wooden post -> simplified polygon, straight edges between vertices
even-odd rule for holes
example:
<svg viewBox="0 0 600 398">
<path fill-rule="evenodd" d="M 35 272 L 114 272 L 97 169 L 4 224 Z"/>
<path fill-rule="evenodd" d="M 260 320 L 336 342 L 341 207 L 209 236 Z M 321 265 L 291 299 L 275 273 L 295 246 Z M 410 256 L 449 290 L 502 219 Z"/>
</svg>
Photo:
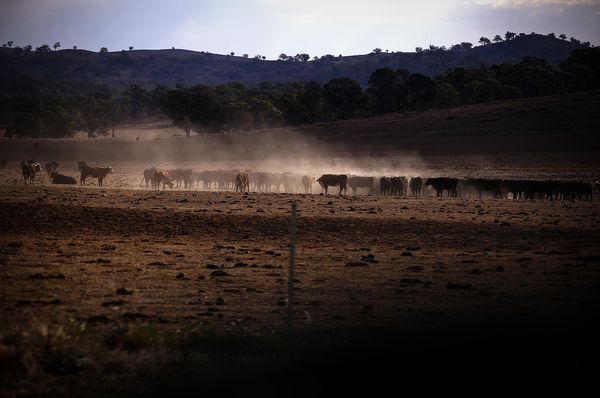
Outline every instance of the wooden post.
<svg viewBox="0 0 600 398">
<path fill-rule="evenodd" d="M 296 220 L 297 202 L 292 203 L 290 222 L 289 228 L 290 230 L 290 248 L 289 259 L 288 282 L 288 332 L 292 333 L 293 329 L 293 304 L 294 282 L 295 253 L 296 224 Z"/>
</svg>

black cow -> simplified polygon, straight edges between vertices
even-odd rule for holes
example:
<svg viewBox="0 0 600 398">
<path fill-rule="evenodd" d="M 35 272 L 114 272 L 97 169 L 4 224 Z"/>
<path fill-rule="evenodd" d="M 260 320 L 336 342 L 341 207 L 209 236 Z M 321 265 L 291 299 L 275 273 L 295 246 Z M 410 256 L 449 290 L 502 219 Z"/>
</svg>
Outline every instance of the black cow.
<svg viewBox="0 0 600 398">
<path fill-rule="evenodd" d="M 443 192 L 445 189 L 448 193 L 448 197 L 452 196 L 453 197 L 457 197 L 457 191 L 458 179 L 454 178 L 436 177 L 438 178 L 428 178 L 425 183 L 426 186 L 432 186 L 436 191 L 436 197 L 443 197 Z"/>
</svg>

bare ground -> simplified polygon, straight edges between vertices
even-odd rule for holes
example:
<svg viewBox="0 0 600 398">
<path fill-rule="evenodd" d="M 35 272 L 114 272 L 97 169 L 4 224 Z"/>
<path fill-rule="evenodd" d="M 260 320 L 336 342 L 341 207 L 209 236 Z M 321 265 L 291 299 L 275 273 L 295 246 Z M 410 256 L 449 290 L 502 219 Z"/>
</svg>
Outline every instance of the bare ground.
<svg viewBox="0 0 600 398">
<path fill-rule="evenodd" d="M 137 348 L 163 347 L 139 331 L 146 327 L 164 337 L 216 327 L 224 335 L 274 336 L 286 330 L 287 306 L 288 223 L 292 201 L 298 204 L 298 231 L 294 302 L 294 327 L 297 333 L 321 336 L 320 343 L 343 331 L 362 330 L 397 331 L 421 338 L 438 335 L 440 331 L 471 330 L 465 336 L 482 337 L 472 329 L 502 326 L 511 337 L 517 329 L 526 334 L 532 331 L 544 342 L 550 331 L 565 331 L 569 338 L 595 314 L 600 283 L 600 256 L 598 252 L 600 211 L 599 202 L 529 201 L 378 197 L 362 196 L 354 197 L 278 194 L 236 194 L 224 192 L 118 190 L 97 188 L 0 185 L 0 262 L 2 335 L 18 340 L 16 331 L 61 328 L 76 362 L 105 362 L 109 357 L 117 363 L 143 363 Z M 73 380 L 82 380 L 106 372 L 106 367 L 87 367 Z M 15 387 L 32 389 L 31 380 L 39 383 L 41 371 L 6 390 L 9 396 Z M 136 360 L 120 358 L 131 333 Z M 10 341 L 3 341 L 4 360 L 22 364 L 23 360 L 10 355 Z M 138 369 L 132 364 L 123 377 L 135 380 Z M 420 341 L 422 351 L 429 350 L 434 337 Z M 119 339 L 111 344 L 111 336 L 125 329 Z M 41 382 L 54 387 L 57 379 L 49 378 Z M 586 346 L 593 354 L 599 345 Z M 501 332 L 487 336 L 492 339 L 500 337 Z M 41 335 L 51 340 L 51 331 Z M 171 357 L 166 364 L 179 363 Z"/>
</svg>

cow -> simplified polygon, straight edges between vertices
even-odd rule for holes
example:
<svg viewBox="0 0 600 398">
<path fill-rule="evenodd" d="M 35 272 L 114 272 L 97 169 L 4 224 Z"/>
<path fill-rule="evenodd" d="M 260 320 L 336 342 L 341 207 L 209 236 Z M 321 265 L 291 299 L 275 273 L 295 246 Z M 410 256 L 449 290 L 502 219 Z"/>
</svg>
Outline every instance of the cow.
<svg viewBox="0 0 600 398">
<path fill-rule="evenodd" d="M 29 184 L 33 184 L 34 178 L 36 173 L 42 171 L 41 165 L 32 161 L 27 162 L 29 163 L 21 162 L 22 173 L 26 186 L 29 182 Z"/>
<path fill-rule="evenodd" d="M 143 176 L 140 182 L 140 186 L 142 186 L 142 182 L 144 181 L 145 183 L 145 187 L 148 187 L 149 185 L 152 181 L 154 177 L 154 173 L 157 171 L 156 167 L 151 167 L 153 168 L 146 169 L 144 170 L 143 175 Z"/>
<path fill-rule="evenodd" d="M 192 179 L 193 171 L 190 169 L 173 169 L 169 171 L 170 178 L 176 183 L 176 187 L 179 188 L 182 182 L 185 189 L 192 188 Z"/>
<path fill-rule="evenodd" d="M 162 182 L 163 186 L 163 190 L 166 189 L 166 185 L 170 185 L 169 186 L 172 190 L 174 185 L 170 177 L 169 171 L 156 169 L 155 170 L 152 180 L 152 185 L 154 189 L 160 189 L 160 185 Z"/>
<path fill-rule="evenodd" d="M 98 186 L 103 186 L 103 180 L 108 174 L 112 172 L 112 167 L 108 166 L 103 168 L 99 167 L 92 167 L 85 165 L 81 166 L 80 185 L 85 185 L 85 182 L 88 177 L 98 178 Z"/>
<path fill-rule="evenodd" d="M 457 191 L 458 179 L 454 178 L 436 177 L 438 178 L 428 178 L 425 183 L 426 186 L 432 186 L 436 191 L 436 197 L 443 197 L 443 192 L 445 189 L 448 193 L 448 197 L 452 196 L 453 197 L 457 197 Z"/>
<path fill-rule="evenodd" d="M 389 195 L 391 192 L 391 179 L 388 177 L 381 177 L 380 180 L 380 194 L 383 195 Z"/>
<path fill-rule="evenodd" d="M 72 185 L 77 184 L 77 180 L 75 178 L 68 176 L 63 175 L 58 173 L 59 172 L 52 172 L 50 176 L 53 184 L 65 184 Z"/>
<path fill-rule="evenodd" d="M 414 177 L 410 179 L 409 183 L 409 187 L 413 196 L 421 196 L 421 192 L 423 181 L 424 180 L 420 177 Z"/>
<path fill-rule="evenodd" d="M 391 177 L 390 180 L 391 186 L 391 190 L 390 194 L 398 196 L 405 196 L 408 185 L 408 182 L 406 178 L 407 177 L 402 176 L 400 177 Z"/>
<path fill-rule="evenodd" d="M 304 175 L 302 178 L 302 183 L 304 190 L 306 194 L 312 193 L 312 186 L 316 181 L 314 176 L 310 175 Z"/>
<path fill-rule="evenodd" d="M 45 170 L 48 176 L 51 176 L 52 173 L 57 171 L 59 165 L 60 164 L 55 161 L 51 161 L 53 162 L 47 162 L 45 165 Z"/>
<path fill-rule="evenodd" d="M 235 191 L 238 192 L 244 192 L 249 190 L 249 185 L 250 185 L 248 173 L 244 172 L 241 172 L 236 175 L 235 184 Z"/>
<path fill-rule="evenodd" d="M 324 190 L 326 195 L 328 192 L 328 186 L 339 186 L 339 195 L 342 195 L 342 191 L 346 195 L 347 187 L 347 183 L 348 179 L 347 175 L 342 175 L 324 174 L 316 180 L 321 186 Z"/>
<path fill-rule="evenodd" d="M 87 161 L 81 160 L 83 161 L 78 161 L 78 169 L 81 173 L 83 167 L 86 166 L 87 166 Z"/>
<path fill-rule="evenodd" d="M 357 188 L 364 188 L 368 189 L 368 194 L 371 196 L 374 182 L 374 177 L 358 177 L 352 176 L 354 177 L 349 177 L 347 181 L 348 185 L 352 190 L 353 195 L 356 195 Z"/>
</svg>

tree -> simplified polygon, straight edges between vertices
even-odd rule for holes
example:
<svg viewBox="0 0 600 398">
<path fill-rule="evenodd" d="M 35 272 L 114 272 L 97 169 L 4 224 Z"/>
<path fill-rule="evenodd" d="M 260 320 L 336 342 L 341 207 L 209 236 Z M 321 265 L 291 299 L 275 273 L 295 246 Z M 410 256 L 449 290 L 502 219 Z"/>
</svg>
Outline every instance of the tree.
<svg viewBox="0 0 600 398">
<path fill-rule="evenodd" d="M 101 47 L 100 52 L 101 53 L 107 53 L 108 51 L 109 50 L 105 47 Z"/>
<path fill-rule="evenodd" d="M 247 58 L 250 56 L 246 53 L 242 55 L 243 58 Z"/>
<path fill-rule="evenodd" d="M 405 83 L 407 98 L 407 106 L 413 109 L 424 109 L 429 108 L 434 105 L 434 101 L 436 94 L 436 84 L 430 77 L 417 73 L 416 73 L 409 76 Z"/>
<path fill-rule="evenodd" d="M 563 33 L 559 35 L 559 38 L 562 40 L 566 40 L 567 38 L 567 36 Z"/>
<path fill-rule="evenodd" d="M 15 41 L 7 41 L 7 44 L 9 48 L 12 48 L 12 46 L 14 42 Z"/>
<path fill-rule="evenodd" d="M 75 44 L 73 47 L 73 50 L 77 50 L 77 46 Z"/>
<path fill-rule="evenodd" d="M 333 79 L 323 86 L 323 95 L 334 117 L 341 118 L 349 118 L 359 116 L 366 103 L 366 97 L 358 82 L 348 78 Z"/>
<path fill-rule="evenodd" d="M 483 45 L 487 45 L 492 43 L 491 42 L 488 38 L 484 37 L 481 37 L 478 42 Z"/>
<path fill-rule="evenodd" d="M 397 94 L 399 90 L 400 80 L 398 75 L 392 70 L 388 68 L 382 68 L 374 71 L 371 75 L 368 82 L 369 86 L 366 93 L 371 97 L 374 105 L 374 109 L 376 113 L 384 113 L 394 111 L 398 109 L 398 101 Z"/>
<path fill-rule="evenodd" d="M 508 31 L 505 34 L 505 40 L 508 41 L 509 41 L 515 37 L 516 37 L 516 33 Z"/>
<path fill-rule="evenodd" d="M 35 52 L 38 53 L 47 53 L 51 51 L 50 48 L 51 47 L 47 44 L 43 44 L 42 46 L 36 48 Z"/>
<path fill-rule="evenodd" d="M 43 122 L 37 115 L 30 113 L 20 113 L 15 115 L 14 122 L 14 126 L 13 131 L 17 137 L 37 137 L 41 136 L 44 127 Z"/>
<path fill-rule="evenodd" d="M 574 44 L 579 45 L 581 44 L 581 41 L 573 37 L 571 37 L 570 40 L 570 42 Z"/>
<path fill-rule="evenodd" d="M 416 53 L 421 53 L 423 52 L 423 48 L 421 47 L 416 47 L 415 50 Z"/>
<path fill-rule="evenodd" d="M 551 38 L 555 39 L 556 37 L 555 33 L 551 32 L 553 33 L 549 33 L 547 36 Z"/>
<path fill-rule="evenodd" d="M 294 56 L 294 61 L 299 62 L 305 62 L 309 60 L 310 58 L 309 54 L 296 54 L 295 58 Z"/>
<path fill-rule="evenodd" d="M 493 41 L 497 43 L 498 42 L 499 42 L 503 41 L 502 37 L 500 35 L 496 35 L 493 40 Z"/>
<path fill-rule="evenodd" d="M 132 51 L 134 48 L 134 46 L 129 46 L 129 51 Z"/>
<path fill-rule="evenodd" d="M 55 51 L 59 48 L 61 47 L 61 46 L 60 42 L 56 42 L 53 46 L 53 47 Z"/>
<path fill-rule="evenodd" d="M 231 52 L 229 55 L 233 57 L 235 54 L 235 52 Z"/>
<path fill-rule="evenodd" d="M 24 51 L 29 52 L 32 50 L 32 46 L 31 45 L 27 45 L 23 47 Z"/>
<path fill-rule="evenodd" d="M 380 54 L 382 51 L 382 49 L 380 48 L 376 48 L 372 50 L 372 54 Z"/>
</svg>

